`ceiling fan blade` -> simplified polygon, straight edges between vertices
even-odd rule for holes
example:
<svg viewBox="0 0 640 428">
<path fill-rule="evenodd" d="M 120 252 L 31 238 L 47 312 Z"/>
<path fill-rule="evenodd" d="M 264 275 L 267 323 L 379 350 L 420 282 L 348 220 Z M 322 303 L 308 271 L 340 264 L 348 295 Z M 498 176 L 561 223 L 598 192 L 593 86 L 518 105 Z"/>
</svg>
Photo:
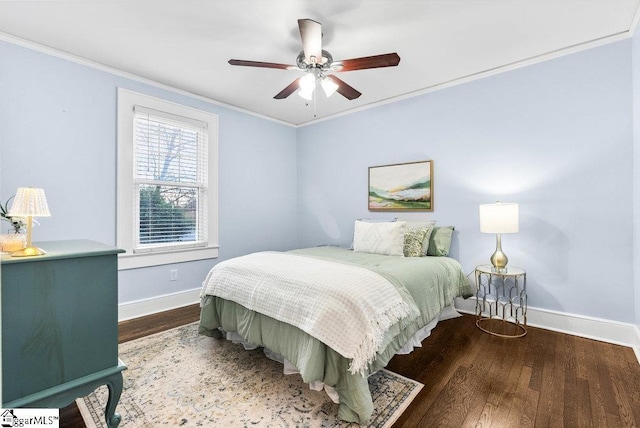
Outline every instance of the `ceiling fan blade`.
<svg viewBox="0 0 640 428">
<path fill-rule="evenodd" d="M 332 75 L 326 76 L 328 78 L 338 85 L 337 92 L 342 95 L 347 99 L 352 100 L 358 98 L 361 94 L 361 93 L 340 79 Z"/>
<path fill-rule="evenodd" d="M 299 19 L 298 22 L 301 39 L 306 62 L 311 65 L 312 63 L 311 57 L 315 57 L 317 63 L 322 63 L 322 29 L 321 24 L 310 19 Z"/>
<path fill-rule="evenodd" d="M 251 61 L 245 60 L 232 59 L 228 61 L 229 64 L 237 66 L 245 66 L 266 68 L 281 69 L 286 69 L 284 70 L 293 69 L 297 69 L 297 66 L 284 64 L 275 63 L 267 62 Z"/>
<path fill-rule="evenodd" d="M 275 94 L 274 99 L 282 99 L 286 98 L 297 90 L 300 86 L 299 87 L 299 82 L 301 78 L 299 78 L 295 80 L 276 95 Z"/>
<path fill-rule="evenodd" d="M 341 72 L 375 68 L 397 66 L 401 60 L 397 53 L 389 53 L 387 54 L 377 55 L 366 57 L 357 58 L 338 61 L 333 63 L 337 66 L 333 70 Z"/>
</svg>

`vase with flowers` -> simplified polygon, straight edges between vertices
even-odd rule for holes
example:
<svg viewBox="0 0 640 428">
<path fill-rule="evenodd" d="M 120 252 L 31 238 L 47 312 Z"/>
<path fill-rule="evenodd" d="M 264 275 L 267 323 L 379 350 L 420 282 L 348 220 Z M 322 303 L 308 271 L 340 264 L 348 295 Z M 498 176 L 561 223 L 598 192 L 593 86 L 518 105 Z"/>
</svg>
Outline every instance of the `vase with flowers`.
<svg viewBox="0 0 640 428">
<path fill-rule="evenodd" d="M 0 219 L 9 222 L 10 226 L 7 234 L 0 234 L 0 253 L 9 253 L 20 250 L 26 246 L 26 238 L 24 232 L 25 226 L 24 219 L 20 217 L 10 216 L 9 213 L 9 204 L 13 196 L 8 199 L 4 205 L 0 202 Z"/>
</svg>

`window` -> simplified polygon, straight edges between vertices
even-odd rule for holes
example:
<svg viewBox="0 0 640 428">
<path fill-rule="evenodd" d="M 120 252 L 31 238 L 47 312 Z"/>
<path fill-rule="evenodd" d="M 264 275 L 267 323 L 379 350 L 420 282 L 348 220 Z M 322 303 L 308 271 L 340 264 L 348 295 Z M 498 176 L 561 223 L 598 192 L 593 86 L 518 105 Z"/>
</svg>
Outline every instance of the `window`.
<svg viewBox="0 0 640 428">
<path fill-rule="evenodd" d="M 217 115 L 124 90 L 118 89 L 118 204 L 117 245 L 127 251 L 120 256 L 119 268 L 124 269 L 217 257 Z"/>
<path fill-rule="evenodd" d="M 134 252 L 147 252 L 192 246 L 207 246 L 206 212 L 206 193 L 208 185 L 207 156 L 207 123 L 192 121 L 140 106 L 134 106 L 134 132 L 133 145 L 134 169 L 133 173 L 134 221 Z"/>
</svg>

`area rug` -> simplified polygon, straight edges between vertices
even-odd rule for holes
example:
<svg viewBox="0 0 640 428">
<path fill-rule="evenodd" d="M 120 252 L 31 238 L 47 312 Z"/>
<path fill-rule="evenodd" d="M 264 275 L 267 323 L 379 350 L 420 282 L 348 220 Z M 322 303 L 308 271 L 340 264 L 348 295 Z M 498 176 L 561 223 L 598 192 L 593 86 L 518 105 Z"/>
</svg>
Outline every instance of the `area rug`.
<svg viewBox="0 0 640 428">
<path fill-rule="evenodd" d="M 145 428 L 162 426 L 241 427 L 354 427 L 359 425 L 340 422 L 337 417 L 338 405 L 331 401 L 324 391 L 312 391 L 299 375 L 284 375 L 282 364 L 267 358 L 261 350 L 247 351 L 239 344 L 197 335 L 197 322 L 119 345 L 119 356 L 129 368 L 124 373 L 124 390 L 116 411 L 122 416 L 121 428 Z M 385 370 L 368 377 L 374 403 L 374 411 L 369 427 L 391 427 L 424 385 Z M 104 410 L 108 394 L 107 387 L 103 386 L 87 397 L 76 400 L 87 427 L 105 427 Z"/>
</svg>

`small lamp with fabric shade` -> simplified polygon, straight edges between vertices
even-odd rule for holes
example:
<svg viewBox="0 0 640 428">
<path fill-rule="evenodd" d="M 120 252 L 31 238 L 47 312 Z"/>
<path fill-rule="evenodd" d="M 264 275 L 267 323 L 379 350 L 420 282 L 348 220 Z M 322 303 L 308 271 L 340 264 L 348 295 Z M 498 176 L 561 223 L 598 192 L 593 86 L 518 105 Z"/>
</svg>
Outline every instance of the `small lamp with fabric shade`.
<svg viewBox="0 0 640 428">
<path fill-rule="evenodd" d="M 8 214 L 11 217 L 23 217 L 27 219 L 27 239 L 26 248 L 11 253 L 11 256 L 18 257 L 33 256 L 46 254 L 45 251 L 32 245 L 32 229 L 33 217 L 50 217 L 50 213 L 45 194 L 42 188 L 23 187 L 18 189 Z"/>
</svg>

